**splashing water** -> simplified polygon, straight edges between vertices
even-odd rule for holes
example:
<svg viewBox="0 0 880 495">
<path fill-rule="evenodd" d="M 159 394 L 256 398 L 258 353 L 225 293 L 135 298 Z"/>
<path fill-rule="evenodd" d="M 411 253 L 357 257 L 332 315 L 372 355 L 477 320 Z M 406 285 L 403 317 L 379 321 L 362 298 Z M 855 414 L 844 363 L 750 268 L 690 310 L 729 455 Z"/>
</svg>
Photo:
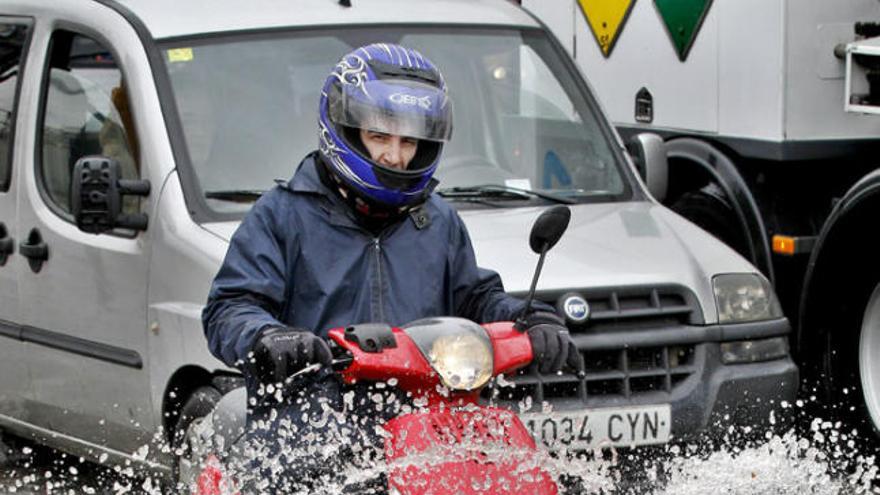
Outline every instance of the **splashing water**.
<svg viewBox="0 0 880 495">
<path fill-rule="evenodd" d="M 840 467 L 833 467 L 826 454 L 803 439 L 798 439 L 792 431 L 780 436 L 773 436 L 765 443 L 756 447 L 741 450 L 733 449 L 717 451 L 706 457 L 675 457 L 666 467 L 669 478 L 665 488 L 657 492 L 672 495 L 702 493 L 772 494 L 813 494 L 872 493 L 871 482 L 877 479 L 877 468 L 865 458 L 856 459 L 854 472 L 850 474 Z"/>
<path fill-rule="evenodd" d="M 287 493 L 298 494 L 384 493 L 384 480 L 409 467 L 426 469 L 457 456 L 464 458 L 479 450 L 481 462 L 500 463 L 511 462 L 519 466 L 498 482 L 503 488 L 517 482 L 516 476 L 528 480 L 533 468 L 540 468 L 563 487 L 562 493 L 640 494 L 650 493 L 658 495 L 709 494 L 763 495 L 774 494 L 880 494 L 880 478 L 874 452 L 860 452 L 854 432 L 842 432 L 840 424 L 814 419 L 800 436 L 791 430 L 777 435 L 768 431 L 759 441 L 751 440 L 744 445 L 740 437 L 756 437 L 751 428 L 731 429 L 718 441 L 645 448 L 586 452 L 518 452 L 500 445 L 475 447 L 466 440 L 460 446 L 441 445 L 394 463 L 386 463 L 383 452 L 367 442 L 384 432 L 374 432 L 353 443 L 342 419 L 333 409 L 323 408 L 308 419 L 310 424 L 330 426 L 337 442 L 314 441 L 306 446 L 283 445 L 274 451 L 271 444 L 251 444 L 231 457 L 238 459 L 225 467 L 241 487 L 249 487 L 255 492 L 280 487 L 264 476 L 268 471 L 281 479 L 289 467 L 305 460 L 330 469 L 318 470 L 314 477 L 304 476 L 295 481 L 308 483 L 298 490 L 293 484 Z M 5 453 L 13 459 L 0 466 L 0 494 L 64 494 L 97 493 L 158 495 L 168 493 L 158 478 L 138 472 L 130 465 L 99 467 L 80 458 L 58 453 L 49 465 L 34 463 L 30 446 Z M 468 481 L 471 489 L 491 494 L 492 480 L 476 478 Z M 295 426 L 281 417 L 277 439 L 287 438 Z M 136 457 L 146 457 L 156 446 L 144 446 L 136 452 Z M 371 395 L 371 400 L 378 403 L 386 399 Z M 425 486 L 430 486 L 431 479 L 424 479 Z"/>
</svg>

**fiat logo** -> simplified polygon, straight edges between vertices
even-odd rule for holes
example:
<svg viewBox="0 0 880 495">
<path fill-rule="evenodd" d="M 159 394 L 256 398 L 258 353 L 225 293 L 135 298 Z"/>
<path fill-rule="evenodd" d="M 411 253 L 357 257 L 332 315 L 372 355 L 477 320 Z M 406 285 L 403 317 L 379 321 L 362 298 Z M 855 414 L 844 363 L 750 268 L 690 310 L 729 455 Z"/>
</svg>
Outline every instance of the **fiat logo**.
<svg viewBox="0 0 880 495">
<path fill-rule="evenodd" d="M 578 295 L 572 295 L 565 298 L 562 305 L 564 313 L 568 319 L 574 322 L 581 323 L 585 322 L 589 317 L 590 310 L 588 302 L 582 297 Z"/>
</svg>

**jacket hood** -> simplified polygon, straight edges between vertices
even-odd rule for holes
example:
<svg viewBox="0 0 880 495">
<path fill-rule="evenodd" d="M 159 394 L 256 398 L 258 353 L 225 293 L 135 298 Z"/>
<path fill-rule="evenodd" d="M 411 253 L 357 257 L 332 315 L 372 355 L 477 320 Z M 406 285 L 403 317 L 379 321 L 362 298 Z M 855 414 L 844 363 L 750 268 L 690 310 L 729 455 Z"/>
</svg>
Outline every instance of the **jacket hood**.
<svg viewBox="0 0 880 495">
<path fill-rule="evenodd" d="M 538 290 L 578 290 L 590 287 L 619 287 L 675 284 L 689 288 L 700 302 L 706 323 L 717 320 L 711 280 L 713 276 L 722 273 L 756 273 L 756 269 L 737 253 L 707 233 L 663 206 L 646 201 L 640 202 L 573 205 L 569 227 L 557 245 L 548 253 L 538 284 Z M 524 293 L 528 290 L 539 256 L 532 252 L 528 242 L 531 226 L 545 207 L 469 210 L 460 212 L 471 236 L 479 265 L 498 271 L 507 291 Z M 228 242 L 238 226 L 238 222 L 205 223 L 205 228 Z"/>
</svg>

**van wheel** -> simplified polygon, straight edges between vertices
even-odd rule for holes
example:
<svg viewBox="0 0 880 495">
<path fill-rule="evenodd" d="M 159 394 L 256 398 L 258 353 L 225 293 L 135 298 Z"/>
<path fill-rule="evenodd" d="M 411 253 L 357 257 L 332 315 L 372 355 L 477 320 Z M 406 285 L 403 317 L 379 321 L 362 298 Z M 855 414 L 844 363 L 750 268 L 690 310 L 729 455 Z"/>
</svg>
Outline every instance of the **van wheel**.
<svg viewBox="0 0 880 495">
<path fill-rule="evenodd" d="M 179 413 L 179 418 L 174 428 L 171 443 L 175 454 L 172 469 L 172 482 L 176 484 L 176 491 L 180 493 L 192 493 L 192 488 L 199 473 L 199 460 L 194 458 L 189 443 L 190 435 L 194 427 L 198 425 L 214 408 L 221 398 L 220 392 L 212 386 L 203 386 L 198 388 L 188 397 Z"/>
<path fill-rule="evenodd" d="M 57 459 L 57 453 L 52 449 L 33 440 L 14 435 L 7 433 L 0 429 L 0 469 L 7 467 L 14 467 L 26 465 L 33 466 L 47 466 Z"/>
<path fill-rule="evenodd" d="M 10 463 L 16 454 L 15 449 L 10 445 L 4 442 L 5 439 L 8 443 L 8 439 L 4 437 L 4 432 L 0 429 L 0 469 Z"/>
</svg>

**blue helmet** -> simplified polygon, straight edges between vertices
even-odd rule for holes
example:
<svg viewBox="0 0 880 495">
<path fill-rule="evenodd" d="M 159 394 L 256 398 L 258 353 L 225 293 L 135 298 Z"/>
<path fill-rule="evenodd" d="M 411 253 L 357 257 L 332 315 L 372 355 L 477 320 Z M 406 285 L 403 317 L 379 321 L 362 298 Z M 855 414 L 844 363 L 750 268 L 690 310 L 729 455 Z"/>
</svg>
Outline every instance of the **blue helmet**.
<svg viewBox="0 0 880 495">
<path fill-rule="evenodd" d="M 417 51 L 394 44 L 378 43 L 361 47 L 342 57 L 324 83 L 319 108 L 319 150 L 325 163 L 339 180 L 352 192 L 372 203 L 394 208 L 415 204 L 424 200 L 444 144 L 450 139 L 452 128 L 452 106 L 443 77 L 437 67 Z M 361 129 L 417 139 L 417 152 L 404 170 L 393 169 L 379 164 L 371 158 L 360 138 Z"/>
</svg>

